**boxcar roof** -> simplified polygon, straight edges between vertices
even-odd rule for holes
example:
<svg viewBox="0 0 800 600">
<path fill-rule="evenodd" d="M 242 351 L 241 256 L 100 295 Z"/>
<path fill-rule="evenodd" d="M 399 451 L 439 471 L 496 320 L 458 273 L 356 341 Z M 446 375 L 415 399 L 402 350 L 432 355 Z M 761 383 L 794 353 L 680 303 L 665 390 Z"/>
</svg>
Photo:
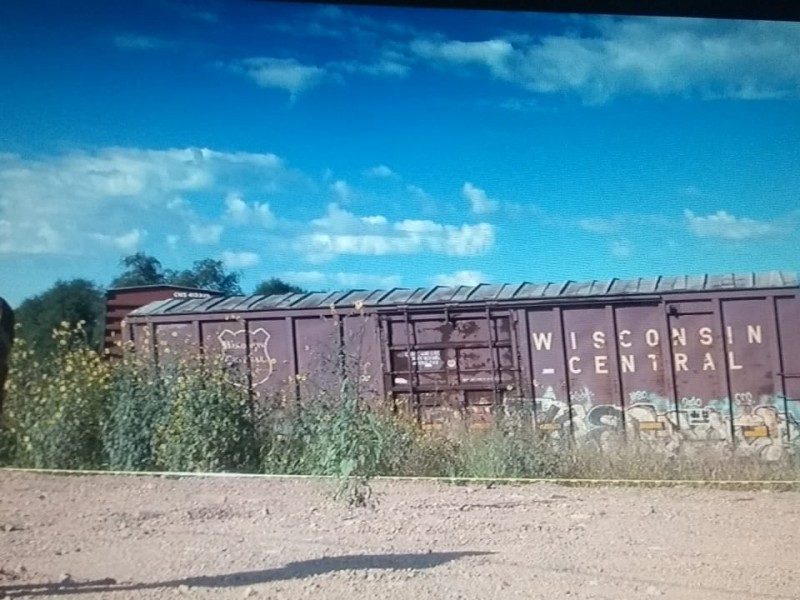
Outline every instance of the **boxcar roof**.
<svg viewBox="0 0 800 600">
<path fill-rule="evenodd" d="M 167 284 L 146 284 L 148 285 L 133 286 L 111 287 L 106 290 L 106 294 L 108 296 L 119 293 L 135 292 L 142 291 L 168 290 L 192 292 L 199 292 L 220 295 L 220 293 L 215 291 L 199 288 Z"/>
<path fill-rule="evenodd" d="M 475 303 L 490 301 L 512 301 L 584 298 L 610 296 L 637 296 L 659 294 L 732 290 L 780 289 L 798 287 L 798 274 L 791 272 L 773 271 L 764 273 L 730 274 L 644 278 L 640 279 L 579 282 L 567 281 L 556 283 L 482 284 L 475 286 L 416 288 L 397 288 L 389 290 L 356 290 L 263 296 L 259 295 L 219 297 L 195 299 L 169 299 L 152 302 L 131 312 L 129 316 L 147 316 L 185 314 L 285 310 L 348 308 L 360 301 L 366 307 L 385 307 L 434 304 Z"/>
</svg>

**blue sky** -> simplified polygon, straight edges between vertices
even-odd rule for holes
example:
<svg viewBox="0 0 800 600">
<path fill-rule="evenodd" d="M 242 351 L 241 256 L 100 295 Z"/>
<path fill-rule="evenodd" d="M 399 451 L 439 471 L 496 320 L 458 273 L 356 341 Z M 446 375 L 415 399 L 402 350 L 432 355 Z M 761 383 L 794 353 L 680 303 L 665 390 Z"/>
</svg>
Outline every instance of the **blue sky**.
<svg viewBox="0 0 800 600">
<path fill-rule="evenodd" d="M 241 273 L 244 289 L 275 275 L 314 290 L 645 277 L 691 273 L 799 269 L 800 259 L 800 24 L 319 6 L 255 2 L 180 2 L 173 0 L 109 3 L 32 0 L 0 6 L 0 292 L 14 304 L 64 278 L 87 277 L 105 286 L 119 271 L 119 258 L 141 249 L 171 268 L 185 268 L 198 258 L 217 258 Z"/>
</svg>

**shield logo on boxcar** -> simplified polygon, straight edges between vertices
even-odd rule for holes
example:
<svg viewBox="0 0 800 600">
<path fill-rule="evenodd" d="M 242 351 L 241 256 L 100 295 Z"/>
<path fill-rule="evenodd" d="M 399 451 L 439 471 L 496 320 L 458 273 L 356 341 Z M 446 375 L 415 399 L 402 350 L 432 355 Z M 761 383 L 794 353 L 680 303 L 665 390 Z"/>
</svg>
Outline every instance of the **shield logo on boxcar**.
<svg viewBox="0 0 800 600">
<path fill-rule="evenodd" d="M 270 356 L 268 346 L 271 337 L 268 331 L 263 328 L 259 328 L 250 332 L 250 364 L 253 386 L 258 386 L 268 381 L 274 370 L 275 359 Z M 217 334 L 224 354 L 235 363 L 246 364 L 247 346 L 244 339 L 245 329 L 234 330 L 226 329 Z"/>
<path fill-rule="evenodd" d="M 269 350 L 268 345 L 271 337 L 268 331 L 263 328 L 259 328 L 251 331 L 250 337 L 251 366 L 253 373 L 253 385 L 256 386 L 267 382 L 271 376 L 273 372 L 275 361 L 269 354 Z"/>
</svg>

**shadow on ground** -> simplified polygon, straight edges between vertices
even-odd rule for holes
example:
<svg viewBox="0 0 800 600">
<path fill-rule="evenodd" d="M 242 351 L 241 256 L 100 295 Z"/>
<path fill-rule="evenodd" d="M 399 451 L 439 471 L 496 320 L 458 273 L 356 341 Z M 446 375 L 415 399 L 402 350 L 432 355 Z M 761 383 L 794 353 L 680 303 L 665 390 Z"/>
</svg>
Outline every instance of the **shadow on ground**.
<svg viewBox="0 0 800 600">
<path fill-rule="evenodd" d="M 254 585 L 272 582 L 306 578 L 339 571 L 376 569 L 387 570 L 417 570 L 433 568 L 465 557 L 486 555 L 491 553 L 468 551 L 418 554 L 353 555 L 315 559 L 290 563 L 283 567 L 210 576 L 202 576 L 151 583 L 117 583 L 113 580 L 77 581 L 66 583 L 35 583 L 0 585 L 0 597 L 6 596 L 10 598 L 18 597 L 53 596 L 66 594 L 124 592 L 185 586 L 192 588 L 222 588 Z"/>
</svg>

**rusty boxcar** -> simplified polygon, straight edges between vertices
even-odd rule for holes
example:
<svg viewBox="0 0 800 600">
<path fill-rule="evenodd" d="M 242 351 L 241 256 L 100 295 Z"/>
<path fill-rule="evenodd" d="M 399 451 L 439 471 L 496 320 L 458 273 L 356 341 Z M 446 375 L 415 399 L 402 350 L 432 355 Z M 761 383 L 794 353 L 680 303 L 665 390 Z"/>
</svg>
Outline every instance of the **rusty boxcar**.
<svg viewBox="0 0 800 600">
<path fill-rule="evenodd" d="M 187 287 L 163 284 L 113 288 L 107 290 L 105 300 L 105 323 L 104 348 L 110 355 L 115 356 L 119 354 L 117 344 L 122 338 L 121 324 L 126 315 L 135 309 L 156 301 L 171 298 L 205 298 L 221 296 L 218 292 Z"/>
<path fill-rule="evenodd" d="M 263 394 L 290 388 L 300 396 L 311 396 L 334 381 L 332 371 L 321 368 L 351 357 L 361 394 L 380 396 L 415 413 L 424 424 L 435 426 L 455 417 L 480 425 L 500 406 L 530 415 L 532 426 L 551 435 L 598 441 L 617 436 L 632 436 L 668 450 L 692 442 L 733 443 L 737 448 L 770 458 L 782 456 L 800 436 L 800 289 L 793 272 L 667 277 L 648 279 L 407 289 L 159 301 L 131 312 L 123 334 L 139 348 L 154 351 L 162 344 L 219 351 L 237 358 L 246 367 L 253 391 Z"/>
</svg>

